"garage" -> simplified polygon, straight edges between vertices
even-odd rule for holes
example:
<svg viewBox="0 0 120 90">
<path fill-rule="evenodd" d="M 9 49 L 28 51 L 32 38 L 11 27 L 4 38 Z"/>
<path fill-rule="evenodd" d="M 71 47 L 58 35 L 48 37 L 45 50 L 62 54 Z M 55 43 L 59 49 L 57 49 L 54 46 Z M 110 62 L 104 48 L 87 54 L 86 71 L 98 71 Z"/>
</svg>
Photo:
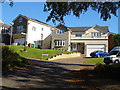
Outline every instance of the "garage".
<svg viewBox="0 0 120 90">
<path fill-rule="evenodd" d="M 25 41 L 25 38 L 17 38 L 19 39 L 14 39 L 14 43 L 16 43 L 20 45 L 23 45 Z"/>
<path fill-rule="evenodd" d="M 99 45 L 93 44 L 95 45 L 86 45 L 86 57 L 90 57 L 90 53 L 97 50 L 105 51 L 105 45 Z"/>
</svg>

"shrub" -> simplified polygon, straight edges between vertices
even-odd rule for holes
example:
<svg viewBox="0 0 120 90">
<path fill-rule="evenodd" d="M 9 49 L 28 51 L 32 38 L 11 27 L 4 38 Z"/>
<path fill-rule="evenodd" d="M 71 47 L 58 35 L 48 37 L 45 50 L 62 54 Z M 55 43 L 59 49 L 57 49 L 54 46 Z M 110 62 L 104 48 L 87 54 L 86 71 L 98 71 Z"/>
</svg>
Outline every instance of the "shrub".
<svg viewBox="0 0 120 90">
<path fill-rule="evenodd" d="M 23 58 L 20 56 L 15 52 L 13 50 L 6 46 L 2 46 L 2 63 L 3 69 L 9 69 L 11 67 L 24 66 L 28 63 L 28 59 L 27 61 L 25 58 Z"/>
<path fill-rule="evenodd" d="M 120 46 L 120 34 L 117 34 L 114 36 L 113 37 L 114 46 Z"/>
</svg>

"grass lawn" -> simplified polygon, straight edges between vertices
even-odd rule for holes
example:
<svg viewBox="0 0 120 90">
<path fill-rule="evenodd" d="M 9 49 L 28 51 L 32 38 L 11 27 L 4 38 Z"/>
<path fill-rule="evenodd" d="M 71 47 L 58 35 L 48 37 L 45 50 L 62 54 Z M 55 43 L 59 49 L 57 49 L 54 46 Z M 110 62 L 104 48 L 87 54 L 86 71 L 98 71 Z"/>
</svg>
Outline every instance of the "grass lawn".
<svg viewBox="0 0 120 90">
<path fill-rule="evenodd" d="M 83 62 L 86 64 L 95 64 L 97 63 L 106 64 L 103 62 L 104 58 L 91 58 L 90 60 Z M 109 67 L 113 68 L 117 68 L 120 69 L 120 63 L 111 63 L 110 62 Z"/>
<path fill-rule="evenodd" d="M 95 64 L 97 63 L 106 64 L 103 62 L 104 58 L 92 58 L 89 60 L 84 62 L 84 63 L 89 64 Z"/>
<path fill-rule="evenodd" d="M 58 55 L 63 54 L 69 54 L 73 52 L 65 51 L 55 50 L 45 49 L 41 49 L 26 47 L 27 51 L 27 52 L 22 51 L 24 50 L 24 47 L 22 46 L 8 46 L 20 55 L 20 56 L 25 57 L 34 58 L 39 59 L 43 59 L 48 60 L 46 59 L 51 58 Z M 42 54 L 48 54 L 48 56 L 42 56 Z"/>
</svg>

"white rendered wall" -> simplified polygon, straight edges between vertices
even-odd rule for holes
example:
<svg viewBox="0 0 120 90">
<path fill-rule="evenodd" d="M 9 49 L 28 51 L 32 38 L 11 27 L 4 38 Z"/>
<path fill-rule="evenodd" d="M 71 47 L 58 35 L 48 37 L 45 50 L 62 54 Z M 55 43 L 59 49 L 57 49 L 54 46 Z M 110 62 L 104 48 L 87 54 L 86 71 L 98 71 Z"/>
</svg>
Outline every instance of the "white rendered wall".
<svg viewBox="0 0 120 90">
<path fill-rule="evenodd" d="M 51 34 L 51 29 L 50 31 L 51 27 L 49 26 L 44 25 L 46 24 L 42 24 L 35 22 L 29 20 L 28 23 L 28 28 L 27 33 L 26 40 L 28 44 L 31 43 L 35 44 L 34 43 L 34 41 L 38 41 L 41 40 L 41 34 L 43 34 L 43 40 L 49 35 Z M 37 28 L 36 29 L 34 32 L 32 29 L 33 26 Z M 43 27 L 43 32 L 42 30 Z"/>
</svg>

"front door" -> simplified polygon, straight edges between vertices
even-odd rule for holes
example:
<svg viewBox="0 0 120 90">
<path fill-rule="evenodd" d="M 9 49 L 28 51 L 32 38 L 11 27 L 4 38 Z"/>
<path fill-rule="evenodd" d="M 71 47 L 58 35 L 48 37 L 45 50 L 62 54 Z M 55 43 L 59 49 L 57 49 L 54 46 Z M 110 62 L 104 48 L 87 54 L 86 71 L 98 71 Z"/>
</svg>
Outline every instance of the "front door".
<svg viewBox="0 0 120 90">
<path fill-rule="evenodd" d="M 77 43 L 72 43 L 72 51 L 77 51 Z"/>
</svg>

